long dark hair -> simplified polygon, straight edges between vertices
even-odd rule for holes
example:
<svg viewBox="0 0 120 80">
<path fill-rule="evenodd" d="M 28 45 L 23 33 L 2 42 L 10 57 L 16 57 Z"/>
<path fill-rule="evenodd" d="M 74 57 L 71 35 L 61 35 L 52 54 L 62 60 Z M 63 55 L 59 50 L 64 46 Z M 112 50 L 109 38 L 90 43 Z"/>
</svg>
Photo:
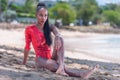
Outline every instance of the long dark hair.
<svg viewBox="0 0 120 80">
<path fill-rule="evenodd" d="M 46 41 L 46 42 L 48 45 L 49 47 L 52 43 L 51 30 L 49 24 L 49 22 L 48 17 L 44 25 L 43 32 L 44 30 L 44 34 Z M 37 12 L 42 8 L 43 8 L 47 9 L 45 4 L 43 3 L 38 3 L 36 11 Z"/>
</svg>

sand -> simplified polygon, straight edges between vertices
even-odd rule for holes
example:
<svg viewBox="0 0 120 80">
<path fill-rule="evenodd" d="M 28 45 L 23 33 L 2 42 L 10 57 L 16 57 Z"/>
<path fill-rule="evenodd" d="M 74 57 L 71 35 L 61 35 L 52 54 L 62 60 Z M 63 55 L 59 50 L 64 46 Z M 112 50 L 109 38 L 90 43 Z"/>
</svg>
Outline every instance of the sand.
<svg viewBox="0 0 120 80">
<path fill-rule="evenodd" d="M 48 70 L 44 69 L 40 69 L 37 71 L 35 70 L 34 63 L 35 56 L 33 50 L 33 48 L 30 52 L 28 61 L 26 66 L 22 65 L 21 64 L 23 57 L 24 39 L 24 28 L 19 28 L 21 29 L 0 29 L 0 80 L 85 80 L 78 77 L 66 77 L 58 75 L 53 72 L 51 72 Z M 83 52 L 80 52 L 80 53 L 70 49 L 66 48 L 65 51 L 65 63 L 67 67 L 76 69 L 81 70 L 86 70 L 95 65 L 98 64 L 100 65 L 100 67 L 97 72 L 96 72 L 92 75 L 91 75 L 89 79 L 85 79 L 88 80 L 120 80 L 120 64 L 118 61 L 114 62 L 112 60 L 99 57 L 97 55 L 93 56 L 87 54 Z M 92 34 L 92 36 L 97 36 L 101 34 L 94 33 L 85 33 L 73 32 L 64 30 L 60 30 L 61 33 L 64 38 L 76 37 L 80 36 L 82 38 L 86 37 L 90 37 L 91 35 Z M 67 43 L 64 45 L 67 46 Z M 81 48 L 83 48 L 82 46 Z M 72 35 L 69 35 L 70 34 Z"/>
</svg>

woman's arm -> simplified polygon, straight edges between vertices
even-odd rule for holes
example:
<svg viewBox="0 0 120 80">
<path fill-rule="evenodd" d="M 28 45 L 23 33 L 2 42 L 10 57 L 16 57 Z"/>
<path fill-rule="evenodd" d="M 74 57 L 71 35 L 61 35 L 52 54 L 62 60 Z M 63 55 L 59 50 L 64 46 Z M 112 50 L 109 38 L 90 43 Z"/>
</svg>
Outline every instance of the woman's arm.
<svg viewBox="0 0 120 80">
<path fill-rule="evenodd" d="M 28 56 L 30 49 L 31 37 L 30 33 L 31 33 L 29 30 L 29 28 L 26 28 L 25 31 L 25 41 L 24 54 L 23 64 L 25 65 L 27 61 Z"/>
<path fill-rule="evenodd" d="M 61 38 L 61 36 L 56 26 L 52 25 L 51 24 L 50 28 L 54 35 L 56 36 L 60 36 Z"/>
<path fill-rule="evenodd" d="M 25 65 L 26 64 L 29 52 L 29 50 L 24 49 L 24 54 L 23 65 Z"/>
<path fill-rule="evenodd" d="M 61 46 L 63 44 L 61 40 L 62 38 L 62 37 L 59 32 L 57 28 L 55 28 L 57 27 L 53 25 L 49 28 L 51 28 L 51 30 L 55 36 L 54 44 L 54 48 L 58 50 Z"/>
</svg>

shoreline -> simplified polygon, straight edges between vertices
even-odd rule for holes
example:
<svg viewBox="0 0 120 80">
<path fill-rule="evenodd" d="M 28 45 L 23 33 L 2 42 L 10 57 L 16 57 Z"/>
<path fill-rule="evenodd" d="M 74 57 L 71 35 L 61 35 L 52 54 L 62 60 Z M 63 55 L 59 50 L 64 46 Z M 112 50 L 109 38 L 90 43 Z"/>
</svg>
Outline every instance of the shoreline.
<svg viewBox="0 0 120 80">
<path fill-rule="evenodd" d="M 18 48 L 22 48 L 24 45 L 24 35 L 23 37 L 24 33 L 24 29 L 12 30 L 1 30 L 0 28 L 0 34 L 1 32 L 0 37 L 1 35 L 1 40 L 0 42 L 1 46 L 7 46 L 7 44 L 9 48 L 10 46 L 13 47 Z M 80 50 L 78 50 L 75 48 L 73 49 L 68 47 L 71 45 L 67 45 L 70 43 L 66 44 L 65 45 L 66 54 L 67 53 L 71 53 L 69 54 L 73 53 L 77 55 L 78 54 L 83 55 L 81 56 L 85 56 L 81 58 L 80 59 L 84 58 L 82 59 L 94 60 L 94 58 L 97 62 L 97 60 L 100 61 L 105 61 L 109 62 L 118 63 L 120 64 L 119 60 L 113 59 L 111 56 L 111 58 L 106 56 L 100 55 L 99 56 L 100 52 L 97 56 L 97 53 L 94 53 L 94 54 L 91 52 L 89 52 L 91 49 L 87 51 L 84 49 L 88 49 L 86 48 L 90 46 L 88 45 L 84 46 L 84 43 L 79 45 L 82 45 L 78 48 L 80 48 Z M 91 36 L 94 37 L 100 36 L 103 34 L 93 33 L 88 33 L 76 32 L 72 31 L 60 30 L 60 31 L 62 35 L 65 39 L 65 41 L 66 43 L 66 39 L 69 39 L 70 37 L 74 38 L 76 37 L 80 37 L 81 39 L 83 38 L 87 39 L 85 38 L 90 38 Z M 72 57 L 74 58 L 78 58 L 78 56 L 77 56 L 73 55 L 75 56 L 70 56 L 72 59 Z M 10 35 L 8 40 L 8 37 L 5 37 L 10 34 L 14 34 L 15 35 Z M 75 43 L 72 43 L 72 46 L 74 46 L 73 44 Z M 31 51 L 34 51 L 32 48 Z M 14 37 L 14 41 L 13 39 Z M 3 33 L 5 34 L 2 34 Z M 70 34 L 72 35 L 69 35 Z"/>
<path fill-rule="evenodd" d="M 120 60 L 118 57 L 117 59 L 112 57 L 105 56 L 96 54 L 94 53 L 95 54 L 83 51 L 67 50 L 66 50 L 65 54 L 66 52 L 65 56 L 70 58 L 79 59 L 88 60 L 95 61 L 106 62 L 111 63 L 115 63 L 120 64 Z M 75 54 L 74 55 L 74 56 L 71 55 Z"/>
<path fill-rule="evenodd" d="M 120 28 L 114 28 L 110 26 L 104 25 L 93 25 L 89 26 L 64 26 L 59 28 L 61 29 L 71 31 L 76 31 L 84 33 L 89 32 L 90 33 L 94 33 L 107 34 L 120 34 Z"/>
<path fill-rule="evenodd" d="M 37 70 L 36 72 L 34 64 L 34 57 L 35 59 L 34 53 L 32 53 L 30 52 L 27 64 L 26 66 L 21 65 L 20 62 L 22 61 L 23 57 L 23 50 L 19 50 L 19 48 L 14 48 L 8 47 L 2 46 L 4 47 L 0 47 L 0 78 L 2 80 L 33 80 L 50 80 L 48 79 L 55 80 L 83 80 L 85 79 L 83 79 L 76 77 L 66 77 L 58 75 L 45 69 L 40 68 L 38 72 Z M 68 55 L 67 53 L 65 56 L 65 63 L 68 68 L 71 68 L 81 70 L 86 70 L 95 65 L 98 64 L 100 65 L 100 67 L 97 72 L 96 72 L 89 78 L 85 80 L 120 80 L 120 64 L 98 60 L 98 58 L 96 61 L 95 58 L 91 57 L 92 58 L 91 61 L 89 56 L 88 55 L 89 59 L 79 58 L 73 58 L 73 54 L 74 55 L 78 53 L 72 53 L 71 51 L 69 54 L 67 50 Z M 88 58 L 87 57 L 87 56 L 82 54 L 79 54 L 79 56 Z M 49 75 L 52 74 L 53 76 Z M 77 54 L 76 56 L 78 56 Z M 92 60 L 93 58 L 94 60 Z M 4 50 L 1 50 L 2 49 Z"/>
<path fill-rule="evenodd" d="M 21 29 L 16 29 L 6 30 L 0 29 L 0 34 L 1 38 L 0 43 L 0 80 L 37 80 L 83 80 L 83 79 L 76 77 L 66 77 L 58 75 L 45 69 L 46 70 L 40 69 L 39 71 L 35 71 L 34 61 L 35 57 L 35 55 L 33 52 L 33 50 L 31 50 L 29 55 L 28 62 L 26 66 L 21 65 L 20 63 L 23 59 L 23 55 L 24 37 L 24 30 L 23 28 Z M 74 68 L 80 70 L 84 70 L 88 69 L 93 66 L 99 63 L 100 67 L 97 72 L 96 72 L 88 79 L 86 80 L 120 80 L 120 64 L 118 63 L 114 63 L 111 61 L 103 59 L 105 58 L 100 59 L 98 55 L 93 55 L 84 51 L 77 52 L 77 51 L 70 49 L 65 48 L 65 63 L 68 68 Z M 83 33 L 75 32 L 60 30 L 61 33 L 63 37 L 70 38 L 70 37 L 72 38 L 77 37 L 86 38 L 99 36 L 101 34 L 91 33 Z M 88 45 L 84 46 L 83 47 L 84 43 L 78 48 L 85 49 L 87 48 L 85 47 L 89 47 Z M 67 47 L 67 44 L 64 46 Z M 72 42 L 71 45 L 73 46 Z M 52 73 L 52 77 L 51 75 Z M 72 35 L 69 35 L 70 34 Z"/>
<path fill-rule="evenodd" d="M 76 31 L 77 32 L 71 31 L 70 32 L 65 30 L 66 31 L 61 31 L 61 32 L 63 35 L 66 44 L 65 45 L 66 50 L 72 53 L 75 53 L 75 55 L 79 54 L 84 55 L 84 58 L 89 60 L 93 60 L 95 59 L 97 61 L 103 61 L 115 63 L 119 63 L 120 64 L 119 60 L 120 61 L 119 55 L 115 55 L 117 56 L 113 55 L 113 56 L 108 54 L 108 55 L 106 54 L 110 52 L 109 51 L 108 49 L 105 51 L 101 52 L 98 46 L 100 46 L 100 48 L 104 48 L 104 46 L 108 47 L 109 46 L 114 46 L 109 44 L 111 43 L 105 43 L 105 41 L 101 41 L 100 44 L 98 40 L 102 38 L 101 37 L 106 39 L 112 36 L 116 36 L 116 35 L 120 37 L 120 34 L 105 34 L 105 35 L 98 33 L 84 33 Z M 74 57 L 77 58 L 78 58 L 78 56 Z M 113 53 L 112 51 L 111 55 Z M 72 37 L 73 39 L 70 38 Z M 98 51 L 95 50 L 97 49 Z M 117 53 L 119 53 L 118 51 Z M 72 55 L 71 57 L 73 57 Z"/>
</svg>

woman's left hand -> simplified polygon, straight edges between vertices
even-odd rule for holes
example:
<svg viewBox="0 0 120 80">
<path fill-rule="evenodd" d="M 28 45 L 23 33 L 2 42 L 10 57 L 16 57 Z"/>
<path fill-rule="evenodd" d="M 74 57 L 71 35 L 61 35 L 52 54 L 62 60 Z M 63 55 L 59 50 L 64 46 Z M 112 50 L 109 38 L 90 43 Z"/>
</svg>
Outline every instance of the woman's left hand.
<svg viewBox="0 0 120 80">
<path fill-rule="evenodd" d="M 53 47 L 57 50 L 62 46 L 63 42 L 62 41 L 62 37 L 61 36 L 57 36 L 56 35 L 55 39 L 54 43 L 55 41 L 54 46 L 56 47 Z"/>
</svg>

